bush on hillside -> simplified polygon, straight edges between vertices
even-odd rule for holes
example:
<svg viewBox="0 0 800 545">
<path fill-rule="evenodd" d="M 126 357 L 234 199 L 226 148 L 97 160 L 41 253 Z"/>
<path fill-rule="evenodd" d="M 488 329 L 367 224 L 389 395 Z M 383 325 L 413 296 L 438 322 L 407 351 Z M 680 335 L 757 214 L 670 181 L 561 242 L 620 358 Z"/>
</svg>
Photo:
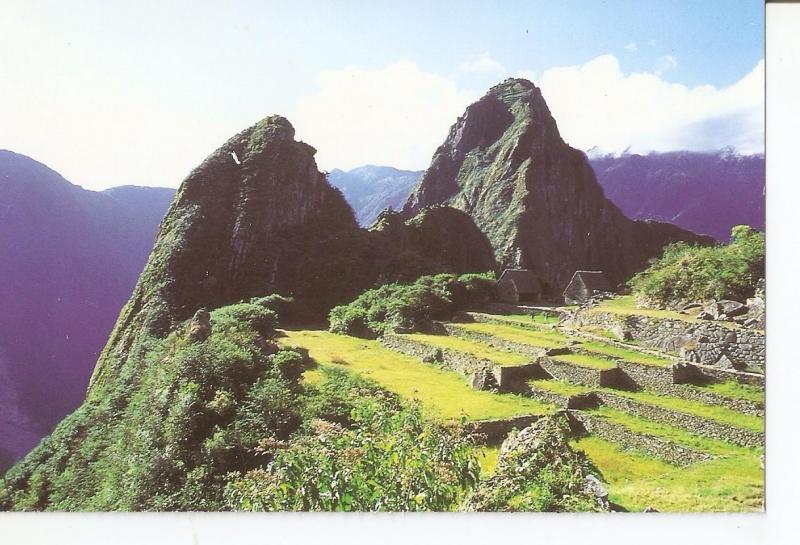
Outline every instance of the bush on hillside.
<svg viewBox="0 0 800 545">
<path fill-rule="evenodd" d="M 351 303 L 333 308 L 329 315 L 330 331 L 337 333 L 367 338 L 374 338 L 386 332 L 397 331 L 417 331 L 425 329 L 433 319 L 445 319 L 456 310 L 475 304 L 485 303 L 495 297 L 496 284 L 493 273 L 480 274 L 466 274 L 459 276 L 452 274 L 443 274 L 421 277 L 412 284 L 389 284 L 364 292 Z"/>
<path fill-rule="evenodd" d="M 733 227 L 731 244 L 708 247 L 699 247 L 680 242 L 667 246 L 662 256 L 646 270 L 634 276 L 629 283 L 637 300 L 656 306 L 674 306 L 689 301 L 702 301 L 714 299 L 729 299 L 742 301 L 753 295 L 757 281 L 765 275 L 765 235 L 744 225 Z"/>
<path fill-rule="evenodd" d="M 416 403 L 400 404 L 394 397 L 344 373 L 333 373 L 307 398 L 309 417 L 316 411 L 326 417 L 332 412 L 334 422 L 317 418 L 309 421 L 304 431 L 288 443 L 276 441 L 266 446 L 275 458 L 270 466 L 248 472 L 227 484 L 225 495 L 229 507 L 235 510 L 267 511 L 280 510 L 325 511 L 445 511 L 454 509 L 459 499 L 478 482 L 479 468 L 473 445 L 460 426 L 424 420 Z"/>
</svg>

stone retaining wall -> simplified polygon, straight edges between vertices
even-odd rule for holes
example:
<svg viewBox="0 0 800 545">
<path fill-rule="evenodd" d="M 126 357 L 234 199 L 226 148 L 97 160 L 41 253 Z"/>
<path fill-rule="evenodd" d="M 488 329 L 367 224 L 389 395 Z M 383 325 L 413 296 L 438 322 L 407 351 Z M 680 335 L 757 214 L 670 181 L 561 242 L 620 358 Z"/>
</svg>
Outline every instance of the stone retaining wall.
<svg viewBox="0 0 800 545">
<path fill-rule="evenodd" d="M 674 319 L 657 318 L 639 315 L 625 315 L 588 309 L 576 312 L 570 319 L 570 324 L 579 327 L 587 325 L 597 326 L 616 333 L 622 338 L 631 338 L 649 347 L 681 356 L 694 363 L 713 365 L 724 355 L 733 363 L 764 372 L 766 360 L 766 346 L 764 332 L 736 327 L 728 327 L 712 321 L 691 322 Z"/>
<path fill-rule="evenodd" d="M 468 433 L 482 436 L 482 443 L 492 445 L 501 443 L 513 429 L 524 429 L 542 417 L 537 415 L 528 415 L 505 419 L 490 420 L 470 421 L 465 424 Z"/>
<path fill-rule="evenodd" d="M 713 458 L 710 454 L 694 450 L 660 438 L 648 435 L 635 433 L 626 427 L 603 418 L 579 411 L 571 411 L 577 420 L 582 423 L 587 432 L 596 436 L 621 445 L 626 448 L 636 449 L 650 456 L 664 460 L 675 465 L 682 466 L 709 460 Z"/>
<path fill-rule="evenodd" d="M 506 340 L 488 333 L 478 332 L 469 330 L 455 324 L 447 323 L 443 323 L 442 328 L 450 335 L 475 341 L 484 343 L 492 347 L 498 347 L 520 353 L 530 355 L 533 357 L 543 356 L 546 351 L 544 348 L 522 343 Z"/>
<path fill-rule="evenodd" d="M 394 334 L 386 334 L 378 340 L 388 348 L 422 360 L 431 362 L 438 361 L 446 367 L 457 371 L 465 376 L 480 371 L 486 371 L 493 372 L 494 365 L 491 361 L 479 358 L 469 354 L 457 351 L 431 346 L 424 343 Z"/>
<path fill-rule="evenodd" d="M 740 446 L 749 447 L 764 446 L 764 434 L 750 430 L 746 430 L 727 424 L 703 418 L 677 411 L 641 402 L 622 396 L 605 392 L 598 392 L 597 394 L 604 405 L 645 419 L 680 428 L 702 436 L 723 440 Z"/>
</svg>

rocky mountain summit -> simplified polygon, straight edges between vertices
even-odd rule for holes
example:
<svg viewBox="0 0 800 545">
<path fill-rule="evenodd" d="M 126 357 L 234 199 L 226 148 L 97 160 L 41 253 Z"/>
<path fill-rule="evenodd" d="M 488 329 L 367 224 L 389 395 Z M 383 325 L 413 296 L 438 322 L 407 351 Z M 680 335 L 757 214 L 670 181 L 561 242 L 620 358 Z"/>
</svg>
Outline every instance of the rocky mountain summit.
<svg viewBox="0 0 800 545">
<path fill-rule="evenodd" d="M 659 254 L 664 245 L 679 240 L 710 244 L 710 239 L 668 224 L 628 220 L 616 206 L 606 199 L 585 155 L 565 143 L 539 89 L 527 80 L 509 79 L 494 87 L 482 98 L 470 106 L 451 128 L 447 138 L 434 155 L 431 164 L 409 198 L 403 210 L 404 217 L 410 217 L 429 205 L 446 204 L 467 212 L 488 237 L 502 266 L 532 269 L 553 295 L 557 293 L 578 269 L 603 270 L 613 283 L 621 282 L 643 266 L 649 258 Z"/>
</svg>

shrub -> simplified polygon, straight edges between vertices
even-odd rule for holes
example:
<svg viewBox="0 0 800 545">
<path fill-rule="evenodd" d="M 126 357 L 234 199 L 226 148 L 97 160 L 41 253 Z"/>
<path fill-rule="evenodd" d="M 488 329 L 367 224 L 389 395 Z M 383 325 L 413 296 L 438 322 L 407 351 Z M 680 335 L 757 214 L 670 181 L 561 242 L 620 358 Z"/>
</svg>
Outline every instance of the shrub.
<svg viewBox="0 0 800 545">
<path fill-rule="evenodd" d="M 448 318 L 455 310 L 488 301 L 494 296 L 496 283 L 492 273 L 460 275 L 444 274 L 421 277 L 412 284 L 389 284 L 364 292 L 352 302 L 332 309 L 329 315 L 330 331 L 360 337 L 373 338 L 390 331 L 419 331 L 427 328 L 431 320 Z"/>
<path fill-rule="evenodd" d="M 310 421 L 305 433 L 288 444 L 275 444 L 274 459 L 269 468 L 251 471 L 227 484 L 225 495 L 228 506 L 237 510 L 392 511 L 452 510 L 465 492 L 477 482 L 479 468 L 473 446 L 460 427 L 424 421 L 417 405 L 411 404 L 398 407 L 394 398 L 385 397 L 342 374 L 334 374 L 331 384 L 321 385 L 320 394 L 333 393 L 337 406 L 321 404 L 314 409 L 326 412 L 332 409 L 339 415 L 349 408 L 349 427 L 318 419 Z M 348 395 L 347 391 L 357 391 L 357 395 Z"/>
<path fill-rule="evenodd" d="M 662 256 L 646 270 L 634 276 L 629 283 L 636 298 L 641 301 L 658 306 L 673 306 L 689 301 L 703 301 L 713 299 L 730 299 L 742 301 L 753 295 L 757 281 L 765 275 L 765 235 L 742 224 L 733 228 L 731 244 L 708 247 L 699 247 L 680 242 L 666 247 Z"/>
<path fill-rule="evenodd" d="M 243 327 L 249 327 L 258 333 L 266 337 L 272 337 L 278 322 L 277 313 L 263 306 L 251 303 L 240 303 L 224 307 L 212 313 L 212 325 L 216 327 L 239 329 Z"/>
</svg>

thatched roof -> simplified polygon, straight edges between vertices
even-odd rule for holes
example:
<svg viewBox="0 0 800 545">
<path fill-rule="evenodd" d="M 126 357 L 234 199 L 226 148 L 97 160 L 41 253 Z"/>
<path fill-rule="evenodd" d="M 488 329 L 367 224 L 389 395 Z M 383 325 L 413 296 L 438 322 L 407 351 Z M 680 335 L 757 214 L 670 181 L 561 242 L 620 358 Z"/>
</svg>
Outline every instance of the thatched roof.
<svg viewBox="0 0 800 545">
<path fill-rule="evenodd" d="M 541 285 L 537 277 L 532 271 L 525 269 L 507 269 L 503 271 L 498 282 L 511 281 L 515 286 L 518 294 L 541 293 Z"/>
<path fill-rule="evenodd" d="M 570 285 L 577 280 L 581 281 L 587 290 L 588 292 L 599 291 L 612 291 L 612 287 L 602 271 L 576 271 L 573 276 Z"/>
</svg>

